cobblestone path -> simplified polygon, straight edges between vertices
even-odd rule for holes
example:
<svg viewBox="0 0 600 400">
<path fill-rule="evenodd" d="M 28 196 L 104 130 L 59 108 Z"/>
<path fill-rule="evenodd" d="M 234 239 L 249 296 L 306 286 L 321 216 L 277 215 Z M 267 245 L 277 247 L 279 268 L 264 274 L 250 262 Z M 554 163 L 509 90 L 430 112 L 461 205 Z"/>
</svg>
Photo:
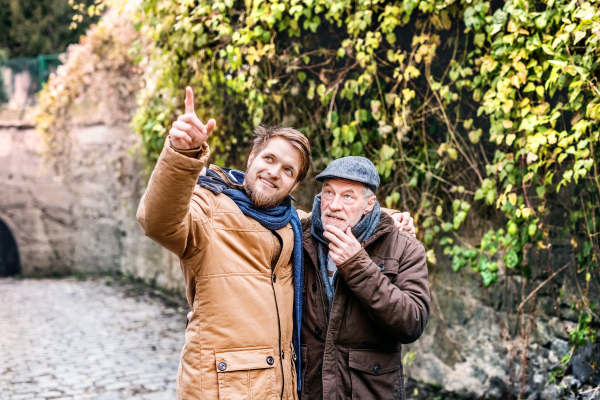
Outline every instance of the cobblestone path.
<svg viewBox="0 0 600 400">
<path fill-rule="evenodd" d="M 104 279 L 80 281 L 74 279 L 58 280 L 28 280 L 0 279 L 0 400 L 88 399 L 109 400 L 116 399 L 159 400 L 176 399 L 175 384 L 180 352 L 184 341 L 185 307 L 180 303 L 167 305 L 149 289 L 134 285 L 107 285 Z"/>
</svg>

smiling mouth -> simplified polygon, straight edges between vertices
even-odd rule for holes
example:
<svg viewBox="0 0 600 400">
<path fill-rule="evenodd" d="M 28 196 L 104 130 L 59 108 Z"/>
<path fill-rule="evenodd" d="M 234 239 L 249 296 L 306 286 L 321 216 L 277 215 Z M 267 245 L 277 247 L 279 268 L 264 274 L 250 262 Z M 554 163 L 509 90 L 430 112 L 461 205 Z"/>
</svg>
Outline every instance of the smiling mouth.
<svg viewBox="0 0 600 400">
<path fill-rule="evenodd" d="M 272 188 L 276 188 L 278 187 L 271 182 L 263 178 L 259 178 L 260 181 L 266 186 Z"/>
</svg>

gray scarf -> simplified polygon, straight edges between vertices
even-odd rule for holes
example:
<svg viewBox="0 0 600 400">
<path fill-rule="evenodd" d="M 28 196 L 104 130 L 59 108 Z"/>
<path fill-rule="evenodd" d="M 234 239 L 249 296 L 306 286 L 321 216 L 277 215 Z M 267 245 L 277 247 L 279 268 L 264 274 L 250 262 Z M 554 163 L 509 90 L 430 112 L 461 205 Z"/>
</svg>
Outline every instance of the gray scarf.
<svg viewBox="0 0 600 400">
<path fill-rule="evenodd" d="M 335 288 L 335 284 L 337 276 L 337 271 L 334 275 L 332 285 L 330 282 L 327 269 L 327 261 L 329 241 L 323 236 L 324 228 L 321 217 L 321 194 L 318 194 L 314 200 L 312 215 L 312 221 L 311 234 L 318 242 L 318 251 L 319 267 L 327 296 L 330 310 Z M 360 221 L 351 229 L 352 234 L 356 237 L 359 242 L 362 243 L 369 239 L 375 231 L 380 221 L 380 204 L 376 201 L 373 209 L 362 217 Z"/>
</svg>

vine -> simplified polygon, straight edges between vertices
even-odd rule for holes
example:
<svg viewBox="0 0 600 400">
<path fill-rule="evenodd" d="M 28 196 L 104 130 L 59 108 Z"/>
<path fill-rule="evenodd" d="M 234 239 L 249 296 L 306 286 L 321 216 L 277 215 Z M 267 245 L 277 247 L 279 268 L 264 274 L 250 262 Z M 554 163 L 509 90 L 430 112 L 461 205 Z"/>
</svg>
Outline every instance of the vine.
<svg viewBox="0 0 600 400">
<path fill-rule="evenodd" d="M 377 0 L 225 0 L 171 1 L 143 0 L 134 21 L 140 36 L 149 42 L 149 49 L 135 41 L 132 52 L 147 72 L 133 123 L 151 163 L 158 157 L 173 118 L 182 111 L 182 89 L 190 84 L 197 93 L 199 115 L 216 118 L 218 129 L 210 139 L 218 164 L 242 166 L 253 127 L 261 123 L 294 125 L 311 138 L 317 170 L 333 159 L 350 155 L 365 156 L 374 162 L 382 179 L 381 192 L 387 206 L 411 211 L 419 228 L 419 237 L 427 246 L 428 263 L 436 265 L 438 256 L 448 257 L 455 272 L 468 268 L 478 273 L 487 288 L 497 282 L 500 274 L 521 276 L 527 281 L 533 278 L 530 256 L 536 252 L 550 252 L 556 238 L 571 237 L 574 261 L 559 271 L 550 271 L 542 286 L 563 270 L 581 284 L 577 293 L 563 294 L 563 301 L 571 302 L 579 318 L 570 335 L 571 349 L 564 359 L 566 365 L 579 346 L 595 339 L 600 320 L 593 306 L 593 289 L 597 291 L 600 219 L 599 135 L 600 111 L 599 68 L 600 12 L 597 3 L 574 0 L 510 1 L 462 0 L 407 0 L 400 2 Z M 517 310 L 523 312 L 528 296 Z"/>
</svg>

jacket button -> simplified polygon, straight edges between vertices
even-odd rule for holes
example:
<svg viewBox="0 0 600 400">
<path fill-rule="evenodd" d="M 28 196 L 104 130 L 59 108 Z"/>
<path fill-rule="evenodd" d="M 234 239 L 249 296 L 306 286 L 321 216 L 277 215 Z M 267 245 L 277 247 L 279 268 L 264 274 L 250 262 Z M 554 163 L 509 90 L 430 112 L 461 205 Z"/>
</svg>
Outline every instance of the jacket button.
<svg viewBox="0 0 600 400">
<path fill-rule="evenodd" d="M 272 278 L 273 282 L 276 282 L 276 278 L 277 279 L 275 274 L 273 274 Z"/>
<path fill-rule="evenodd" d="M 321 377 L 322 375 L 322 371 L 320 368 L 318 371 L 318 376 Z"/>
<path fill-rule="evenodd" d="M 269 365 L 273 365 L 274 363 L 274 358 L 270 356 L 269 355 L 266 359 L 267 364 Z"/>
<path fill-rule="evenodd" d="M 381 367 L 377 364 L 376 363 L 373 369 L 374 373 L 376 374 L 380 374 L 381 372 Z"/>
<path fill-rule="evenodd" d="M 386 268 L 384 264 L 380 264 L 379 267 L 381 271 L 384 271 Z"/>
<path fill-rule="evenodd" d="M 225 371 L 227 367 L 227 366 L 226 362 L 223 361 L 218 363 L 218 369 L 221 371 Z"/>
<path fill-rule="evenodd" d="M 281 358 L 284 359 L 285 358 L 283 349 L 281 352 Z"/>
<path fill-rule="evenodd" d="M 317 335 L 321 335 L 322 333 L 322 328 L 317 326 L 315 329 L 316 336 Z"/>
<path fill-rule="evenodd" d="M 312 285 L 312 290 L 314 293 L 317 289 L 317 285 L 318 284 L 314 283 Z"/>
</svg>

